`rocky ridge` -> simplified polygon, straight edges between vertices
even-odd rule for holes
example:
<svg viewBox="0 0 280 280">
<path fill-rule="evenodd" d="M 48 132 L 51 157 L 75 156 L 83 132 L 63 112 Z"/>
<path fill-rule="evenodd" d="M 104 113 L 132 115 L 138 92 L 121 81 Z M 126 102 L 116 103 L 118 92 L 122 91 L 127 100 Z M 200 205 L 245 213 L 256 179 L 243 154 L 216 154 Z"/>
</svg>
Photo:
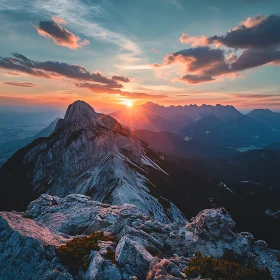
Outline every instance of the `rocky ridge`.
<svg viewBox="0 0 280 280">
<path fill-rule="evenodd" d="M 16 213 L 0 212 L 0 279 L 62 279 L 66 280 L 79 279 L 120 279 L 162 279 L 187 279 L 183 271 L 192 255 L 198 251 L 206 256 L 211 255 L 218 258 L 222 257 L 229 251 L 235 256 L 246 261 L 254 261 L 257 266 L 268 268 L 275 280 L 280 278 L 279 252 L 268 248 L 264 241 L 255 241 L 252 235 L 248 233 L 233 233 L 234 222 L 224 208 L 203 210 L 189 223 L 183 220 L 177 223 L 163 223 L 147 215 L 132 204 L 125 204 L 121 206 L 103 204 L 83 195 L 72 194 L 62 198 L 44 194 L 31 203 L 25 213 Z M 91 251 L 89 258 L 89 265 L 86 270 L 81 269 L 77 274 L 70 274 L 67 267 L 63 266 L 56 252 L 56 248 L 76 236 L 87 235 L 97 231 L 102 231 L 116 237 L 116 242 L 106 241 L 99 241 L 99 250 Z M 114 251 L 113 260 L 108 259 L 107 254 L 108 250 Z"/>
</svg>

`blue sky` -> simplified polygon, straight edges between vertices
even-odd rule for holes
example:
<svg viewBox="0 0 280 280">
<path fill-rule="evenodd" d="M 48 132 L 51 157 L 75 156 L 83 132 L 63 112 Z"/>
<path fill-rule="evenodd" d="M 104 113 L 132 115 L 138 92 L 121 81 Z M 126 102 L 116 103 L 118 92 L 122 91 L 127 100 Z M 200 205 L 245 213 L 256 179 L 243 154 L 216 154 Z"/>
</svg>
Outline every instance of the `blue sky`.
<svg viewBox="0 0 280 280">
<path fill-rule="evenodd" d="M 21 54 L 32 61 L 41 62 L 51 61 L 84 67 L 88 72 L 97 71 L 109 78 L 115 76 L 127 77 L 129 82 L 120 81 L 106 93 L 109 84 L 105 84 L 104 92 L 86 81 L 63 75 L 49 78 L 30 74 L 5 67 L 0 70 L 0 103 L 38 105 L 42 103 L 51 106 L 63 106 L 76 99 L 83 99 L 106 111 L 129 99 L 136 103 L 151 101 L 167 105 L 174 104 L 207 103 L 233 104 L 239 108 L 266 107 L 276 110 L 280 108 L 280 89 L 279 48 L 278 41 L 272 43 L 276 59 L 264 64 L 232 73 L 220 73 L 210 78 L 200 69 L 191 72 L 181 60 L 166 64 L 166 57 L 182 50 L 200 47 L 180 42 L 180 37 L 185 31 L 189 36 L 198 38 L 202 36 L 210 37 L 215 35 L 222 36 L 247 19 L 262 15 L 264 19 L 274 14 L 279 18 L 280 8 L 280 1 L 241 0 L 237 1 L 177 0 L 97 0 L 62 0 L 6 1 L 0 0 L 0 33 L 0 58 L 11 58 L 13 53 Z M 46 25 L 52 22 L 70 33 L 76 41 L 72 45 L 57 42 L 45 31 L 43 21 L 48 21 Z M 218 47 L 227 55 L 230 51 L 239 55 L 246 49 L 236 49 L 223 45 Z M 268 32 L 273 32 L 278 25 L 270 25 Z M 204 48 L 218 49 L 215 45 L 208 45 Z M 158 69 L 150 66 L 155 63 L 159 64 Z M 279 32 L 275 32 L 275 36 L 279 37 Z"/>
</svg>

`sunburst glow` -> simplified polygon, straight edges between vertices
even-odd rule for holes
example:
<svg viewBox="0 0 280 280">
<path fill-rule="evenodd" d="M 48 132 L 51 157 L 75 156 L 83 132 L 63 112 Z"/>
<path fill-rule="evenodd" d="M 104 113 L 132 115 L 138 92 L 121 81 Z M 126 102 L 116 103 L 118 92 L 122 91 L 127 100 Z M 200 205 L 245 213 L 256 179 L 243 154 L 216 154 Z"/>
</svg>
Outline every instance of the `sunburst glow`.
<svg viewBox="0 0 280 280">
<path fill-rule="evenodd" d="M 133 106 L 133 102 L 130 100 L 124 100 L 123 103 L 125 105 L 128 107 L 132 107 Z"/>
</svg>

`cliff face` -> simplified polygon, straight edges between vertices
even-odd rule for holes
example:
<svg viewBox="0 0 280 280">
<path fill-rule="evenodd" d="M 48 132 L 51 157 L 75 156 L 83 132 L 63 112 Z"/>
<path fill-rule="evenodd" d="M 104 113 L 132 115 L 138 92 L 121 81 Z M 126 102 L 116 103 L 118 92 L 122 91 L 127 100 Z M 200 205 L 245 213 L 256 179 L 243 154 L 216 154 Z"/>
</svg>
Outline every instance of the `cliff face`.
<svg viewBox="0 0 280 280">
<path fill-rule="evenodd" d="M 268 248 L 264 241 L 254 241 L 252 235 L 248 233 L 234 234 L 232 230 L 234 223 L 229 214 L 223 209 L 208 209 L 201 212 L 189 223 L 182 221 L 178 223 L 162 223 L 150 217 L 133 205 L 127 204 L 120 206 L 114 206 L 93 201 L 88 196 L 71 194 L 63 198 L 47 195 L 42 195 L 30 204 L 26 213 L 16 213 L 0 212 L 0 278 L 4 280 L 9 279 L 131 279 L 185 279 L 184 269 L 195 252 L 199 251 L 205 256 L 211 255 L 218 258 L 223 257 L 228 250 L 235 256 L 246 261 L 254 261 L 257 266 L 268 268 L 275 280 L 280 278 L 280 265 L 277 259 L 278 252 Z M 103 231 L 111 236 L 117 236 L 113 241 L 98 241 L 98 249 L 90 251 L 88 258 L 89 263 L 86 269 L 81 268 L 74 273 L 70 274 L 67 266 L 63 265 L 55 249 L 76 236 L 91 234 L 98 231 Z M 110 258 L 108 252 L 112 252 Z"/>
</svg>

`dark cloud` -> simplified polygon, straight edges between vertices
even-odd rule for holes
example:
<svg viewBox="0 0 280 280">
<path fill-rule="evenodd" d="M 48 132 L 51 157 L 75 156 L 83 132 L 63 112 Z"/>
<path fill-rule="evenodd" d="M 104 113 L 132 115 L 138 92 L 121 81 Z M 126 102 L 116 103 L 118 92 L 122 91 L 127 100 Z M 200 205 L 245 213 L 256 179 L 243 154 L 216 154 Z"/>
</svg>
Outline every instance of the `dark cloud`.
<svg viewBox="0 0 280 280">
<path fill-rule="evenodd" d="M 121 96 L 133 99 L 149 98 L 150 99 L 166 98 L 168 96 L 162 95 L 154 95 L 145 93 L 135 92 L 127 92 L 119 89 L 111 88 L 110 86 L 97 84 L 89 83 L 76 83 L 76 86 L 82 88 L 86 88 L 90 90 L 95 93 L 117 94 L 118 94 Z"/>
<path fill-rule="evenodd" d="M 196 47 L 198 48 L 193 48 L 182 50 L 178 52 L 169 55 L 165 58 L 165 62 L 168 64 L 179 62 L 184 64 L 186 68 L 186 72 L 195 73 L 204 76 L 210 76 L 214 75 L 214 76 L 226 73 L 229 71 L 229 66 L 226 62 L 224 51 L 220 49 L 212 49 L 208 47 Z"/>
<path fill-rule="evenodd" d="M 36 87 L 37 85 L 33 83 L 16 82 L 15 82 L 5 82 L 1 83 L 3 84 L 11 86 L 26 87 Z"/>
<path fill-rule="evenodd" d="M 182 76 L 180 79 L 181 81 L 186 82 L 190 84 L 197 84 L 205 82 L 210 82 L 215 80 L 210 76 L 194 75 L 187 74 L 187 75 Z"/>
<path fill-rule="evenodd" d="M 274 63 L 275 64 L 280 63 L 280 50 L 273 49 L 273 48 L 260 49 L 256 49 L 252 48 L 254 49 L 248 49 L 242 52 L 242 53 L 236 60 L 232 65 L 232 70 L 235 71 L 242 71 L 247 69 L 256 67 L 270 63 Z"/>
<path fill-rule="evenodd" d="M 130 82 L 129 78 L 122 76 L 114 76 L 113 75 L 112 80 L 119 82 L 123 82 L 126 83 Z"/>
<path fill-rule="evenodd" d="M 90 41 L 86 40 L 81 41 L 81 39 L 68 30 L 61 25 L 66 23 L 65 22 L 64 20 L 59 18 L 53 17 L 52 20 L 48 21 L 41 21 L 39 22 L 39 26 L 34 26 L 37 30 L 39 35 L 50 38 L 57 44 L 71 49 L 76 49 L 88 44 L 89 42 Z"/>
<path fill-rule="evenodd" d="M 260 49 L 246 49 L 238 56 L 232 53 L 228 55 L 226 51 L 221 49 L 212 49 L 208 47 L 198 47 L 180 51 L 173 54 L 169 54 L 165 59 L 165 64 L 181 63 L 185 65 L 185 72 L 188 73 L 178 80 L 191 84 L 197 84 L 212 81 L 221 76 L 238 76 L 238 72 L 270 63 L 276 64 L 280 63 L 280 50 L 276 50 L 272 48 Z"/>
<path fill-rule="evenodd" d="M 225 54 L 224 50 L 218 49 L 212 49 L 208 47 L 198 47 L 194 48 L 182 50 L 173 54 L 169 54 L 165 59 L 165 64 L 170 65 L 168 64 L 179 63 L 184 64 L 185 68 L 185 72 L 188 73 L 178 80 L 191 84 L 197 84 L 211 81 L 215 80 L 217 76 L 231 74 L 232 72 L 231 65 Z"/>
<path fill-rule="evenodd" d="M 24 56 L 15 52 L 12 57 L 0 58 L 0 68 L 2 68 L 35 76 L 47 78 L 67 78 L 72 79 L 78 81 L 88 81 L 109 85 L 119 88 L 123 86 L 119 84 L 116 81 L 116 80 L 108 78 L 99 72 L 90 72 L 83 67 L 83 66 L 57 62 L 53 61 L 39 62 L 31 60 Z M 122 78 L 125 79 L 125 77 Z"/>
<path fill-rule="evenodd" d="M 211 37 L 202 36 L 196 37 L 189 36 L 187 33 L 183 33 L 179 40 L 183 43 L 188 43 L 199 47 L 187 49 L 168 55 L 165 59 L 165 64 L 181 63 L 185 65 L 185 71 L 187 74 L 178 80 L 192 84 L 196 84 L 215 80 L 218 76 L 238 76 L 238 72 L 268 64 L 276 65 L 280 65 L 280 15 L 271 15 L 267 17 L 260 15 L 248 18 L 223 36 L 216 35 Z M 218 46 L 223 46 L 235 49 L 241 49 L 243 53 L 233 52 L 229 53 L 222 48 L 212 49 L 206 45 L 215 44 Z"/>
<path fill-rule="evenodd" d="M 234 48 L 239 48 L 243 49 L 252 48 L 266 48 L 280 45 L 280 15 L 272 15 L 265 17 L 260 15 L 255 17 L 249 18 L 242 22 L 241 24 L 234 28 L 225 35 L 221 36 L 216 35 L 208 38 L 208 44 L 215 43 L 221 44 L 227 47 Z"/>
</svg>

